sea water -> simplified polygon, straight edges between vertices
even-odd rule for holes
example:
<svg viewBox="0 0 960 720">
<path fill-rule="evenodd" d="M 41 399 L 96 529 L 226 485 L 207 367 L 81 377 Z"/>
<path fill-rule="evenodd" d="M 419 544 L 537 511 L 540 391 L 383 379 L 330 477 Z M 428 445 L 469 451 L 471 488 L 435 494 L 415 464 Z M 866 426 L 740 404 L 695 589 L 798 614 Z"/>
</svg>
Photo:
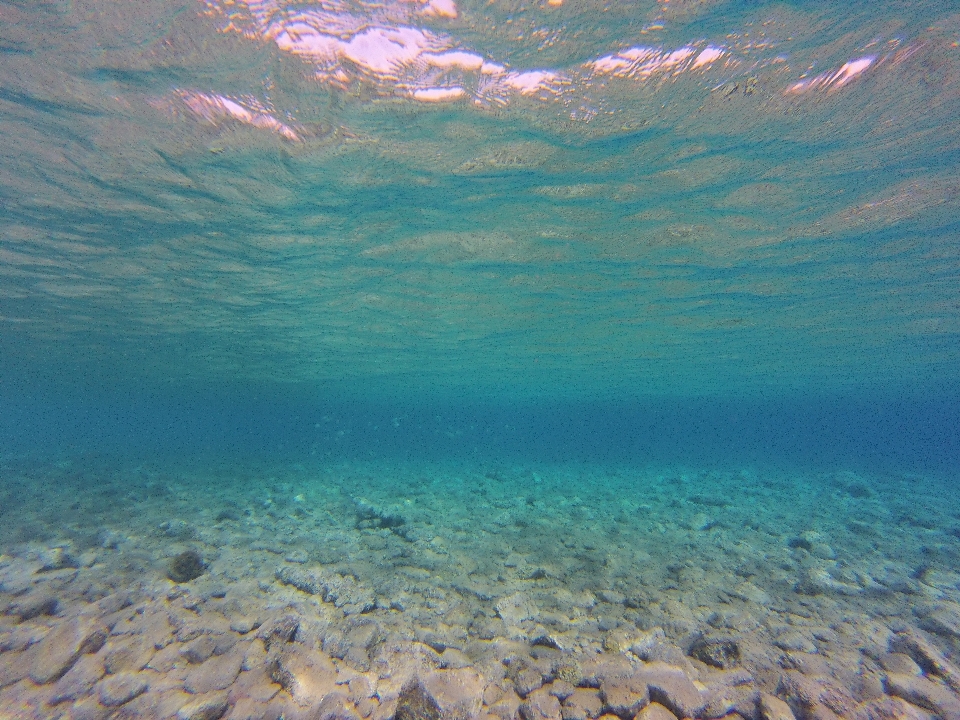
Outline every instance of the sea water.
<svg viewBox="0 0 960 720">
<path fill-rule="evenodd" d="M 133 2 L 0 2 L 0 718 L 99 717 L 583 720 L 596 717 L 869 718 L 960 717 L 960 284 L 960 129 L 960 15 L 949 4 L 574 0 L 173 0 Z"/>
</svg>

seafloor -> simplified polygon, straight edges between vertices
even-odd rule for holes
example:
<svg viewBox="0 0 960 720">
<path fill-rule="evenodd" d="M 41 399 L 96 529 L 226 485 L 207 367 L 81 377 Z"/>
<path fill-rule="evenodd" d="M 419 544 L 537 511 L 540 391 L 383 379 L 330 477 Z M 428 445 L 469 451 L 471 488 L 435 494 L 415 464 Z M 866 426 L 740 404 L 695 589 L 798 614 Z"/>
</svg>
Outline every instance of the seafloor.
<svg viewBox="0 0 960 720">
<path fill-rule="evenodd" d="M 960 588 L 960 511 L 955 480 L 907 474 L 804 473 L 763 469 L 707 470 L 574 465 L 340 463 L 179 469 L 126 465 L 87 455 L 48 466 L 9 458 L 0 467 L 0 718 L 282 718 L 437 720 L 543 720 L 716 718 L 813 719 L 960 718 Z"/>
</svg>

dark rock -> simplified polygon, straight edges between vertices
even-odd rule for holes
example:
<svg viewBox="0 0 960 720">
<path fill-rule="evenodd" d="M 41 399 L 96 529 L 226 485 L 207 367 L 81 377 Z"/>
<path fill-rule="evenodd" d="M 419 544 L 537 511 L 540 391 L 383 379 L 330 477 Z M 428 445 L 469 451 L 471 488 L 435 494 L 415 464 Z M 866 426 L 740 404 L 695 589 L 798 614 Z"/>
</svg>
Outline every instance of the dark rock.
<svg viewBox="0 0 960 720">
<path fill-rule="evenodd" d="M 207 569 L 199 552 L 191 549 L 179 554 L 172 559 L 168 572 L 168 577 L 175 582 L 182 583 L 191 581 L 201 576 Z"/>
<path fill-rule="evenodd" d="M 741 654 L 738 642 L 735 638 L 703 637 L 694 643 L 690 650 L 689 655 L 711 666 L 723 669 L 727 669 L 738 666 L 741 661 Z"/>
<path fill-rule="evenodd" d="M 419 680 L 413 680 L 403 687 L 399 696 L 394 720 L 440 720 L 441 714 L 440 708 L 435 699 L 426 692 Z"/>
</svg>

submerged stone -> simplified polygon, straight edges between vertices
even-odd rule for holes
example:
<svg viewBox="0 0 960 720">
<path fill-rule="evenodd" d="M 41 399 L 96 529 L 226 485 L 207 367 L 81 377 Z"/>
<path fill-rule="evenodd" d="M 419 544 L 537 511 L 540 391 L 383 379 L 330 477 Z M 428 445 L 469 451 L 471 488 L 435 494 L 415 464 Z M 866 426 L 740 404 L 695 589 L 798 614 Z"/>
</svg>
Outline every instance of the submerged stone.
<svg viewBox="0 0 960 720">
<path fill-rule="evenodd" d="M 691 656 L 709 665 L 723 669 L 734 667 L 740 664 L 741 656 L 739 645 L 735 638 L 723 637 L 703 637 L 694 643 L 690 651 Z"/>
<path fill-rule="evenodd" d="M 403 687 L 399 696 L 394 720 L 440 720 L 441 714 L 440 707 L 436 701 L 424 688 L 418 680 L 414 680 Z"/>
<path fill-rule="evenodd" d="M 174 557 L 170 564 L 168 572 L 168 577 L 175 582 L 182 583 L 191 581 L 201 576 L 205 572 L 206 567 L 199 552 L 195 550 L 188 550 Z"/>
</svg>

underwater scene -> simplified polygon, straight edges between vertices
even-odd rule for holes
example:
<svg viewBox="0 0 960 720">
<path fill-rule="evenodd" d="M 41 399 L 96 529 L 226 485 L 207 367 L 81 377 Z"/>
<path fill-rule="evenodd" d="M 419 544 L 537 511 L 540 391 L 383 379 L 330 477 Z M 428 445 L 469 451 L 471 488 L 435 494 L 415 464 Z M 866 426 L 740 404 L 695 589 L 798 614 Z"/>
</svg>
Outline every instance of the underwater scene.
<svg viewBox="0 0 960 720">
<path fill-rule="evenodd" d="M 0 0 L 0 720 L 960 720 L 960 5 L 941 1 L 642 0 Z"/>
</svg>

